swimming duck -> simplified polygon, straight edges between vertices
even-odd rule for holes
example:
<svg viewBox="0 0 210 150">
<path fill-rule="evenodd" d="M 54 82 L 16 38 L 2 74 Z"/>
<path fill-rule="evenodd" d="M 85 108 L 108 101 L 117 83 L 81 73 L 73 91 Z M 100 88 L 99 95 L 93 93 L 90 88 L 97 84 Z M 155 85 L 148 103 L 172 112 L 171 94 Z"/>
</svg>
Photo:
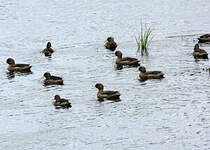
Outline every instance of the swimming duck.
<svg viewBox="0 0 210 150">
<path fill-rule="evenodd" d="M 99 83 L 98 83 L 93 87 L 96 88 L 99 90 L 97 94 L 97 97 L 99 101 L 103 101 L 105 99 L 103 98 L 110 100 L 119 101 L 120 99 L 120 93 L 117 91 L 105 91 L 103 90 L 104 88 L 103 84 Z"/>
<path fill-rule="evenodd" d="M 198 44 L 195 44 L 194 49 L 193 55 L 195 59 L 208 59 L 208 54 L 205 50 L 201 49 L 200 49 Z"/>
<path fill-rule="evenodd" d="M 117 43 L 115 42 L 113 37 L 108 37 L 106 41 L 105 40 L 105 45 L 104 46 L 108 49 L 112 51 L 114 51 L 116 49 L 117 45 Z"/>
<path fill-rule="evenodd" d="M 32 66 L 29 65 L 31 64 L 15 64 L 15 60 L 11 58 L 8 58 L 6 62 L 6 64 L 9 64 L 8 69 L 10 72 L 31 72 L 31 70 L 30 70 Z"/>
<path fill-rule="evenodd" d="M 146 71 L 146 68 L 142 66 L 140 68 L 139 66 L 140 75 L 139 73 L 140 81 L 144 81 L 148 79 L 160 79 L 164 78 L 164 73 L 163 73 L 160 71 Z"/>
<path fill-rule="evenodd" d="M 122 57 L 122 52 L 120 51 L 116 51 L 115 53 L 115 57 L 116 55 L 117 57 L 116 61 L 117 67 L 116 67 L 118 70 L 123 68 L 123 66 L 127 66 L 134 67 L 140 66 L 139 62 L 141 61 L 136 58 L 128 57 Z"/>
<path fill-rule="evenodd" d="M 61 77 L 53 76 L 48 72 L 47 72 L 45 73 L 44 73 L 43 77 L 45 77 L 44 84 L 47 85 L 63 85 L 63 79 Z"/>
<path fill-rule="evenodd" d="M 45 54 L 45 56 L 51 56 L 54 51 L 51 47 L 52 47 L 51 44 L 51 42 L 48 42 L 46 46 L 46 48 L 41 52 Z"/>
<path fill-rule="evenodd" d="M 62 98 L 61 99 L 59 95 L 55 95 L 54 100 L 56 101 L 53 103 L 56 108 L 71 108 L 72 107 L 71 104 L 67 99 Z"/>
<path fill-rule="evenodd" d="M 201 37 L 197 39 L 200 40 L 197 42 L 202 43 L 210 42 L 210 34 L 205 34 L 201 36 L 199 36 Z"/>
</svg>

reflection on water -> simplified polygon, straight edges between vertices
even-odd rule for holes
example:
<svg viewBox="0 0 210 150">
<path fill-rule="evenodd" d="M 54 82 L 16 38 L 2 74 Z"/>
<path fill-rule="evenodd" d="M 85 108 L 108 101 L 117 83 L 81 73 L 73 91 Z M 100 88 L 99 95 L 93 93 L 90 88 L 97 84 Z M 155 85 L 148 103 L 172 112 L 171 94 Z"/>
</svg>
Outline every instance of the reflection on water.
<svg viewBox="0 0 210 150">
<path fill-rule="evenodd" d="M 20 72 L 22 73 L 18 72 L 8 71 L 6 73 L 8 79 L 12 79 L 16 77 L 14 76 L 26 76 L 31 74 L 34 72 Z"/>
<path fill-rule="evenodd" d="M 13 79 L 15 77 L 15 73 L 13 72 L 6 72 L 8 80 L 9 79 Z"/>
<path fill-rule="evenodd" d="M 7 65 L 0 64 L 0 96 L 1 100 L 0 109 L 0 148 L 6 150 L 15 149 L 19 150 L 26 149 L 111 149 L 118 150 L 155 149 L 197 149 L 202 150 L 210 148 L 209 139 L 210 104 L 209 83 L 209 61 L 195 61 L 192 55 L 193 49 L 199 35 L 209 32 L 209 14 L 210 8 L 209 1 L 205 0 L 198 2 L 194 0 L 190 1 L 167 1 L 163 0 L 155 1 L 119 1 L 109 0 L 105 2 L 100 0 L 86 1 L 43 1 L 39 0 L 31 1 L 20 0 L 16 1 L 0 1 L 0 49 L 1 63 L 10 57 L 21 63 L 28 63 L 32 65 L 32 74 L 7 73 Z M 115 61 L 114 52 L 104 49 L 103 42 L 109 36 L 114 36 L 119 45 L 117 50 L 121 50 L 125 56 L 137 57 L 141 58 L 141 65 L 150 70 L 162 70 L 166 77 L 162 80 L 148 80 L 144 82 L 138 82 L 140 72 L 136 72 L 137 68 L 124 68 L 120 70 L 115 70 Z M 149 52 L 149 57 L 142 57 L 136 52 L 137 48 L 133 35 L 139 32 L 141 19 L 153 27 L 155 37 Z M 97 91 L 91 88 L 98 82 L 104 83 L 105 89 L 118 90 L 121 94 L 121 101 L 117 102 L 108 101 L 97 102 Z M 63 78 L 64 86 L 43 86 L 42 76 L 47 71 Z M 72 109 L 55 109 L 53 105 L 53 97 L 57 94 L 70 100 L 72 104 Z M 52 42 L 55 53 L 50 57 L 46 57 L 39 52 L 45 48 L 47 40 Z M 210 52 L 210 45 L 202 43 L 201 48 Z"/>
</svg>

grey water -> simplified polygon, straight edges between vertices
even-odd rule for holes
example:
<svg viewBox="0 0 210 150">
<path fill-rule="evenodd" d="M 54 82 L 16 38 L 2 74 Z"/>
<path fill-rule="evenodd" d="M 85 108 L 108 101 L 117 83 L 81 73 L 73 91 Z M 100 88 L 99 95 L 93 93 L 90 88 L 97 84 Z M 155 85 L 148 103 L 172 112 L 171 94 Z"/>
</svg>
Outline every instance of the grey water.
<svg viewBox="0 0 210 150">
<path fill-rule="evenodd" d="M 195 61 L 192 55 L 194 45 L 200 35 L 210 32 L 209 24 L 210 5 L 208 0 L 141 0 L 109 0 L 105 1 L 99 0 L 33 0 L 29 1 L 23 0 L 0 0 L 0 137 L 0 150 L 26 150 L 30 149 L 59 150 L 65 150 L 69 149 L 76 150 L 137 150 L 142 149 L 149 150 L 175 150 L 179 149 L 192 150 L 205 150 L 210 149 L 210 76 L 206 69 L 210 66 L 208 61 Z M 105 49 L 103 45 L 108 36 L 113 36 L 119 45 L 117 49 L 122 51 L 125 56 L 137 57 L 141 59 L 141 64 L 149 70 L 162 70 L 166 77 L 162 80 L 149 80 L 145 82 L 139 82 L 137 68 L 125 68 L 121 70 L 115 70 L 115 53 Z M 142 22 L 152 27 L 154 38 L 151 44 L 148 57 L 141 57 L 138 52 L 134 36 L 140 32 Z M 116 102 L 107 101 L 98 103 L 96 96 L 97 90 L 91 88 L 98 82 L 102 82 L 107 90 L 119 90 L 121 94 L 121 102 Z M 14 58 L 17 63 L 28 63 L 32 65 L 32 74 L 16 74 L 11 76 L 7 74 L 7 65 L 3 63 L 10 57 Z M 51 74 L 63 77 L 64 81 L 64 86 L 43 86 L 42 76 L 48 70 Z M 72 109 L 55 109 L 52 104 L 53 98 L 57 94 L 72 101 Z M 39 52 L 45 48 L 47 41 L 51 42 L 55 52 L 50 59 L 46 57 Z M 210 44 L 201 44 L 202 48 L 210 52 Z"/>
</svg>

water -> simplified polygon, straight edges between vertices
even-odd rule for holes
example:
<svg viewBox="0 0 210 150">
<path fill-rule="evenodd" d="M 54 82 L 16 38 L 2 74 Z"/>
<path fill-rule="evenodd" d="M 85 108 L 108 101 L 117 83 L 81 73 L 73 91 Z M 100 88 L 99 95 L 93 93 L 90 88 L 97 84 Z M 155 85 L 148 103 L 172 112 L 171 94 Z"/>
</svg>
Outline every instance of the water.
<svg viewBox="0 0 210 150">
<path fill-rule="evenodd" d="M 210 6 L 208 0 L 196 1 L 181 0 L 171 1 L 163 0 L 155 1 L 149 0 L 145 1 L 111 0 L 106 1 L 98 0 L 89 1 L 85 0 L 76 1 L 64 0 L 43 1 L 39 0 L 28 1 L 22 0 L 15 1 L 11 0 L 0 0 L 0 77 L 1 81 L 0 96 L 1 100 L 0 111 L 0 146 L 2 150 L 43 149 L 47 150 L 68 149 L 102 149 L 127 150 L 148 149 L 152 150 L 183 149 L 190 150 L 194 149 L 201 150 L 210 149 L 210 111 L 209 74 L 205 69 L 209 67 L 209 61 L 201 61 L 195 62 L 192 53 L 194 45 L 198 36 L 205 33 L 209 33 L 209 21 Z M 136 52 L 137 47 L 135 43 L 134 35 L 139 33 L 141 21 L 153 27 L 155 37 L 151 47 L 149 57 L 141 58 L 141 63 L 149 70 L 160 70 L 164 72 L 166 78 L 160 81 L 152 80 L 142 83 L 138 81 L 138 73 L 135 68 L 128 68 L 118 71 L 114 69 L 115 58 L 113 53 L 103 48 L 103 42 L 109 35 L 114 36 L 119 45 L 118 49 L 126 56 L 140 57 Z M 91 88 L 98 82 L 102 82 L 107 90 L 120 90 L 122 101 L 116 103 L 108 101 L 101 103 L 96 100 L 97 90 Z M 18 74 L 10 78 L 7 73 L 7 67 L 4 63 L 8 57 L 14 58 L 17 63 L 31 63 L 33 74 L 26 75 Z M 47 71 L 64 78 L 64 86 L 43 86 L 42 75 Z M 69 110 L 55 109 L 52 104 L 53 96 L 60 93 L 61 97 L 70 99 L 73 107 Z M 51 58 L 45 57 L 39 53 L 46 45 L 47 41 L 51 41 L 53 47 L 56 51 Z M 209 52 L 210 46 L 203 43 L 202 47 Z"/>
</svg>

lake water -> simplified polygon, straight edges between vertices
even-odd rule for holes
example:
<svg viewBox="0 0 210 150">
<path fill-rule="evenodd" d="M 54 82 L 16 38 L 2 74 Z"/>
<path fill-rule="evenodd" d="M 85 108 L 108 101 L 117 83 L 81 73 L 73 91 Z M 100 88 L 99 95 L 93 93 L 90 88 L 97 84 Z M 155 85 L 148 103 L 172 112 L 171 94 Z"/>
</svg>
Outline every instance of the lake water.
<svg viewBox="0 0 210 150">
<path fill-rule="evenodd" d="M 210 149 L 210 77 L 206 69 L 210 66 L 209 61 L 194 61 L 192 54 L 194 45 L 200 35 L 210 32 L 209 21 L 210 7 L 209 0 L 149 0 L 145 1 L 135 0 L 109 0 L 105 1 L 99 0 L 50 0 L 35 0 L 31 1 L 21 0 L 0 0 L 0 96 L 1 100 L 0 109 L 0 150 L 24 150 L 32 149 L 57 150 L 85 150 L 137 150 L 141 149 L 150 150 L 175 150 L 179 149 L 192 150 L 205 150 Z M 162 70 L 166 77 L 162 80 L 149 80 L 145 82 L 139 82 L 137 68 L 126 68 L 118 71 L 114 69 L 115 59 L 114 52 L 104 49 L 104 40 L 109 36 L 113 36 L 119 45 L 117 49 L 122 51 L 125 56 L 137 57 L 141 58 L 141 64 L 149 70 Z M 134 36 L 141 30 L 141 19 L 144 24 L 152 25 L 154 38 L 150 48 L 148 57 L 140 57 L 137 50 Z M 98 82 L 102 82 L 107 90 L 119 90 L 121 94 L 121 102 L 106 101 L 101 103 L 96 98 L 97 90 L 91 88 Z M 14 58 L 17 63 L 28 63 L 32 65 L 32 75 L 16 74 L 12 77 L 7 74 L 7 67 L 4 63 L 8 57 Z M 51 74 L 63 77 L 64 81 L 64 86 L 43 86 L 42 76 L 48 70 Z M 61 97 L 71 99 L 72 109 L 55 109 L 52 104 L 53 98 L 58 93 Z M 45 48 L 47 41 L 51 41 L 52 45 L 55 51 L 50 59 L 46 57 L 39 52 Z M 202 48 L 210 52 L 210 45 L 202 44 Z"/>
</svg>

